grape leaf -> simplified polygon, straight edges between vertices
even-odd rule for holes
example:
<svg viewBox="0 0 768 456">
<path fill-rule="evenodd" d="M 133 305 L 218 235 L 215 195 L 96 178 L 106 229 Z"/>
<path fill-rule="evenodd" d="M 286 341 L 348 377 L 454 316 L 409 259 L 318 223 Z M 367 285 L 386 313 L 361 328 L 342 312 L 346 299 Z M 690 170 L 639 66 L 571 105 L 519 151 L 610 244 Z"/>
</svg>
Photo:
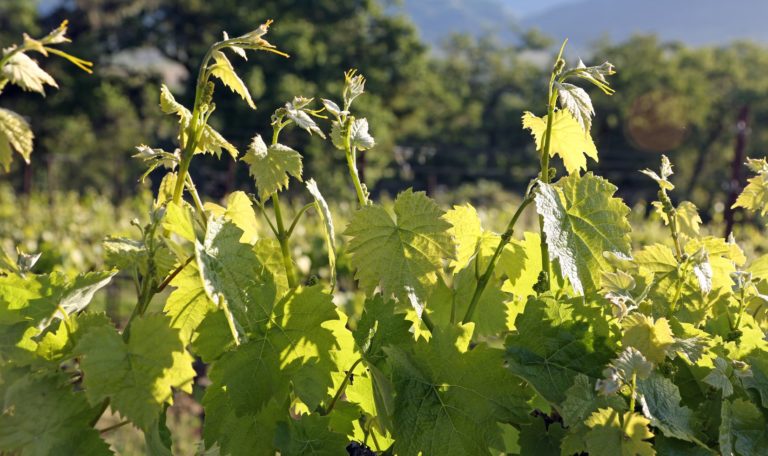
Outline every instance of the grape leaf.
<svg viewBox="0 0 768 456">
<path fill-rule="evenodd" d="M 764 454 L 768 453 L 768 425 L 763 415 L 755 405 L 742 399 L 737 399 L 731 402 L 726 400 L 722 402 L 722 413 L 720 429 L 720 448 L 721 454 L 737 454 L 741 456 Z"/>
<path fill-rule="evenodd" d="M 162 315 L 150 315 L 134 319 L 127 342 L 112 327 L 102 326 L 91 328 L 83 335 L 74 351 L 81 356 L 81 365 L 87 397 L 91 404 L 98 404 L 109 397 L 112 407 L 141 428 L 147 429 L 154 423 L 166 403 L 172 403 L 173 387 L 191 392 L 192 382 L 196 374 L 192 366 L 192 358 L 185 350 L 177 329 L 169 327 L 169 319 Z"/>
<path fill-rule="evenodd" d="M 370 205 L 357 210 L 344 234 L 350 237 L 349 248 L 352 264 L 357 270 L 355 276 L 360 282 L 360 286 L 370 294 L 379 284 L 385 297 L 394 294 L 401 298 L 411 289 L 421 301 L 428 296 L 428 290 L 436 281 L 436 273 L 442 266 L 442 260 L 455 258 L 454 246 L 448 231 L 451 226 L 443 217 L 443 211 L 422 192 L 414 192 L 409 189 L 399 194 L 394 205 L 395 219 L 380 205 Z"/>
<path fill-rule="evenodd" d="M 654 321 L 654 318 L 638 313 L 634 313 L 622 320 L 622 325 L 624 329 L 622 340 L 623 347 L 633 347 L 638 350 L 650 361 L 657 364 L 662 363 L 666 357 L 668 349 L 674 344 L 675 340 L 667 319 L 662 317 Z"/>
<path fill-rule="evenodd" d="M 762 350 L 754 350 L 746 359 L 750 366 L 752 375 L 744 377 L 743 381 L 745 388 L 754 389 L 759 393 L 762 406 L 768 408 L 768 353 Z"/>
<path fill-rule="evenodd" d="M 614 352 L 603 337 L 597 335 L 590 322 L 582 318 L 577 319 L 574 313 L 574 303 L 545 299 L 529 299 L 523 313 L 518 316 L 515 325 L 517 331 L 507 338 L 506 343 L 508 367 L 511 372 L 527 381 L 547 400 L 553 403 L 562 403 L 566 398 L 565 392 L 573 385 L 575 376 L 582 373 L 592 379 L 601 378 L 603 367 L 614 357 Z"/>
<path fill-rule="evenodd" d="M 290 456 L 316 455 L 325 456 L 336 456 L 343 453 L 348 441 L 347 437 L 343 434 L 330 430 L 330 418 L 316 415 L 308 415 L 296 420 L 283 421 L 279 423 L 275 439 L 276 445 L 281 455 Z"/>
<path fill-rule="evenodd" d="M 276 294 L 275 284 L 268 270 L 262 265 L 254 251 L 240 242 L 243 232 L 232 223 L 220 218 L 210 218 L 203 243 L 196 242 L 195 251 L 198 269 L 202 278 L 204 290 L 214 304 L 230 312 L 239 331 L 244 330 L 249 331 L 262 325 L 269 317 Z"/>
<path fill-rule="evenodd" d="M 591 456 L 652 456 L 656 454 L 651 444 L 646 441 L 654 436 L 648 428 L 649 421 L 639 414 L 628 412 L 622 413 L 612 409 L 602 408 L 595 412 L 585 421 L 590 430 L 585 437 L 588 451 Z"/>
<path fill-rule="evenodd" d="M 223 217 L 236 225 L 244 233 L 239 242 L 250 244 L 254 244 L 259 240 L 257 218 L 250 199 L 243 191 L 236 191 L 229 194 L 226 199 L 226 208 L 213 203 L 204 203 L 204 209 L 217 217 Z"/>
<path fill-rule="evenodd" d="M 225 386 L 238 415 L 258 413 L 273 397 L 283 397 L 291 386 L 294 392 L 310 410 L 314 410 L 327 395 L 332 382 L 331 372 L 339 369 L 334 363 L 330 352 L 339 348 L 333 333 L 327 326 L 328 320 L 338 320 L 338 315 L 329 295 L 323 292 L 318 286 L 293 290 L 276 304 L 250 336 L 247 342 L 240 345 L 236 350 L 225 353 L 213 366 L 209 375 L 215 387 Z M 259 315 L 271 309 L 252 310 Z"/>
<path fill-rule="evenodd" d="M 55 319 L 64 318 L 63 311 L 68 315 L 79 312 L 85 308 L 91 301 L 95 293 L 109 283 L 117 271 L 93 272 L 79 275 L 70 281 L 63 274 L 55 273 L 48 275 L 38 275 L 28 274 L 23 277 L 18 275 L 11 275 L 0 277 L 0 323 L 14 323 L 23 321 L 35 326 L 40 330 L 44 330 Z"/>
<path fill-rule="evenodd" d="M 483 233 L 480 219 L 474 207 L 470 203 L 459 206 L 455 206 L 450 210 L 445 213 L 444 218 L 452 225 L 449 231 L 456 244 L 456 259 L 450 261 L 450 266 L 457 270 L 464 268 L 476 253 L 478 247 L 478 243 Z"/>
<path fill-rule="evenodd" d="M 451 314 L 456 320 L 465 314 L 473 296 L 478 283 L 476 259 L 472 259 L 469 265 L 454 275 L 452 287 L 442 293 L 438 293 L 441 280 L 427 302 L 427 308 L 430 312 L 435 324 L 451 324 Z M 514 304 L 512 300 L 512 296 L 493 285 L 493 278 L 490 286 L 486 287 L 481 294 L 477 305 L 480 310 L 474 314 L 473 319 L 475 326 L 474 334 L 479 337 L 493 337 L 508 330 L 508 324 L 514 321 Z"/>
<path fill-rule="evenodd" d="M 313 100 L 312 98 L 308 98 L 297 96 L 291 101 L 286 103 L 284 108 L 279 109 L 275 114 L 279 116 L 283 113 L 300 128 L 302 128 L 310 134 L 317 133 L 321 138 L 325 139 L 325 135 L 308 112 L 310 112 L 307 107 Z"/>
<path fill-rule="evenodd" d="M 718 357 L 713 361 L 714 367 L 702 380 L 705 383 L 721 391 L 723 397 L 730 397 L 734 392 L 734 388 L 729 376 L 733 369 L 729 369 L 728 363 L 725 359 Z"/>
<path fill-rule="evenodd" d="M 384 299 L 381 295 L 377 294 L 366 300 L 363 313 L 358 321 L 353 333 L 355 341 L 366 360 L 373 364 L 378 364 L 386 358 L 384 348 L 388 346 L 404 347 L 414 340 L 409 331 L 411 324 L 402 313 L 395 313 L 394 303 Z"/>
<path fill-rule="evenodd" d="M 553 423 L 548 425 L 542 420 L 534 420 L 532 424 L 520 426 L 519 442 L 520 448 L 520 454 L 534 454 L 538 456 L 561 456 L 561 449 L 560 451 L 561 441 L 567 432 L 560 423 Z"/>
<path fill-rule="evenodd" d="M 646 169 L 639 171 L 642 173 L 653 179 L 659 186 L 663 190 L 672 190 L 675 188 L 669 179 L 670 176 L 674 174 L 671 163 L 666 155 L 662 155 L 659 174 L 650 169 Z"/>
<path fill-rule="evenodd" d="M 183 202 L 180 204 L 170 201 L 166 204 L 166 209 L 162 224 L 163 228 L 190 242 L 194 242 L 197 237 L 195 231 L 192 213 L 188 205 Z"/>
<path fill-rule="evenodd" d="M 12 83 L 17 85 L 26 91 L 32 91 L 45 95 L 44 85 L 49 85 L 53 87 L 58 88 L 56 81 L 37 64 L 38 63 L 23 52 L 16 52 L 5 63 L 0 70 L 5 77 Z"/>
<path fill-rule="evenodd" d="M 697 438 L 693 426 L 693 413 L 688 407 L 680 406 L 681 399 L 679 387 L 658 373 L 655 373 L 648 378 L 639 380 L 637 386 L 643 413 L 650 421 L 652 425 L 662 431 L 665 436 L 696 443 L 706 448 L 706 445 Z"/>
<path fill-rule="evenodd" d="M 213 362 L 226 352 L 237 346 L 233 337 L 228 318 L 223 309 L 219 309 L 206 315 L 197 327 L 191 339 L 191 344 L 193 353 L 207 363 Z"/>
<path fill-rule="evenodd" d="M 351 145 L 361 151 L 367 150 L 373 148 L 375 145 L 375 139 L 370 135 L 368 121 L 364 118 L 359 119 L 355 119 L 350 127 L 350 139 Z"/>
<path fill-rule="evenodd" d="M 678 264 L 671 249 L 665 245 L 659 244 L 652 244 L 635 253 L 634 258 L 635 262 L 639 267 L 641 273 L 648 274 L 652 274 L 657 273 L 666 274 L 677 270 Z"/>
<path fill-rule="evenodd" d="M 195 154 L 210 152 L 220 158 L 223 148 L 231 155 L 233 159 L 237 158 L 238 152 L 237 148 L 226 140 L 223 136 L 209 125 L 205 124 L 199 141 L 196 145 Z M 167 114 L 175 114 L 178 116 L 182 131 L 187 129 L 191 120 L 192 116 L 191 112 L 185 107 L 176 101 L 168 88 L 163 83 L 160 93 L 160 106 L 162 111 Z"/>
<path fill-rule="evenodd" d="M 755 212 L 759 211 L 762 216 L 768 214 L 768 161 L 764 158 L 760 159 L 747 159 L 747 166 L 758 175 L 748 179 L 748 184 L 741 193 L 732 207 L 734 208 L 741 207 Z"/>
<path fill-rule="evenodd" d="M 698 210 L 694 204 L 688 201 L 681 201 L 676 208 L 676 221 L 679 232 L 684 235 L 692 238 L 698 236 L 702 221 L 698 213 Z M 669 224 L 668 216 L 664 211 L 661 203 L 657 201 L 652 203 L 657 213 L 664 222 L 665 226 Z"/>
<path fill-rule="evenodd" d="M 497 265 L 497 269 L 503 272 L 507 277 L 508 281 L 503 284 L 503 291 L 514 293 L 516 296 L 524 299 L 530 295 L 536 294 L 533 288 L 538 281 L 539 274 L 542 268 L 540 245 L 540 238 L 539 233 L 525 232 L 522 240 L 512 239 L 501 253 Z"/>
<path fill-rule="evenodd" d="M 196 264 L 188 264 L 169 284 L 176 288 L 168 297 L 163 310 L 171 319 L 170 326 L 179 330 L 181 339 L 185 344 L 189 343 L 195 330 L 207 315 L 216 310 L 216 306 L 207 295 L 201 279 L 200 272 Z"/>
<path fill-rule="evenodd" d="M 564 438 L 561 446 L 563 454 L 578 454 L 587 451 L 586 435 L 590 430 L 584 422 L 589 416 L 601 409 L 606 409 L 622 410 L 626 409 L 627 405 L 623 398 L 616 394 L 607 395 L 596 394 L 595 382 L 585 375 L 579 373 L 574 380 L 572 385 L 565 393 L 566 398 L 560 407 L 560 412 L 563 418 L 564 425 L 568 427 L 568 433 Z"/>
<path fill-rule="evenodd" d="M 595 113 L 590 97 L 585 90 L 575 85 L 568 83 L 555 82 L 554 86 L 558 91 L 558 97 L 561 106 L 568 111 L 579 124 L 585 133 L 589 133 L 591 127 L 592 117 Z"/>
<path fill-rule="evenodd" d="M 275 446 L 273 442 L 278 422 L 285 417 L 286 411 L 282 410 L 275 399 L 270 400 L 268 404 L 259 412 L 241 416 L 237 415 L 231 402 L 229 396 L 223 388 L 214 385 L 207 388 L 203 401 L 205 412 L 205 419 L 203 433 L 206 447 L 212 447 L 216 441 L 219 445 L 220 454 L 225 454 L 233 456 L 250 456 L 256 454 L 275 454 Z"/>
<path fill-rule="evenodd" d="M 247 151 L 242 160 L 249 165 L 250 174 L 254 179 L 259 191 L 259 196 L 263 201 L 274 193 L 287 188 L 290 175 L 301 181 L 302 177 L 302 162 L 301 155 L 290 147 L 279 144 L 274 144 L 268 147 L 258 134 L 253 139 Z"/>
<path fill-rule="evenodd" d="M 99 455 L 111 455 L 108 445 L 99 437 L 99 433 L 88 424 L 99 416 L 100 411 L 98 407 L 90 407 L 82 392 L 73 392 L 63 379 L 55 377 L 47 377 L 37 378 L 28 373 L 22 378 L 9 385 L 2 400 L 2 415 L 0 415 L 0 452 L 27 455 L 76 454 Z"/>
<path fill-rule="evenodd" d="M 552 129 L 550 141 L 550 156 L 560 155 L 569 174 L 578 174 L 578 171 L 587 169 L 587 156 L 598 162 L 597 150 L 588 131 L 585 131 L 571 113 L 566 110 L 559 110 L 553 113 Z M 544 140 L 548 116 L 538 117 L 529 112 L 525 112 L 522 119 L 524 129 L 530 129 L 535 139 L 537 150 L 541 151 L 544 146 Z"/>
<path fill-rule="evenodd" d="M 12 150 L 15 150 L 23 158 L 26 163 L 30 163 L 30 157 L 33 150 L 33 143 L 34 135 L 27 121 L 21 116 L 12 111 L 0 107 L 0 166 L 5 172 L 9 172 L 12 159 Z"/>
<path fill-rule="evenodd" d="M 70 316 L 66 322 L 62 320 L 59 324 L 58 329 L 47 331 L 39 341 L 36 352 L 38 356 L 49 361 L 53 361 L 59 364 L 62 360 L 70 358 L 73 350 L 77 345 L 84 334 L 88 332 L 90 328 L 102 326 L 107 327 L 111 327 L 112 323 L 105 313 L 96 313 L 89 312 Z"/>
<path fill-rule="evenodd" d="M 393 365 L 393 378 L 396 394 L 393 422 L 396 454 L 405 456 L 423 454 L 446 455 L 489 454 L 489 448 L 501 446 L 501 431 L 496 422 L 526 421 L 529 407 L 526 403 L 529 394 L 503 367 L 503 352 L 481 344 L 466 352 L 457 346 L 459 338 L 464 337 L 462 328 L 443 329 L 436 327 L 429 342 L 421 340 L 409 351 L 392 347 L 385 349 Z"/>
<path fill-rule="evenodd" d="M 626 218 L 630 210 L 620 199 L 612 197 L 617 188 L 605 180 L 588 173 L 583 176 L 573 174 L 561 180 L 555 185 L 540 183 L 535 198 L 538 213 L 543 217 L 547 243 L 551 255 L 558 260 L 564 277 L 568 279 L 576 292 L 580 294 L 595 291 L 599 288 L 601 271 L 608 265 L 604 257 L 604 251 L 623 257 L 629 257 L 631 247 L 629 238 L 630 226 Z"/>
<path fill-rule="evenodd" d="M 583 374 L 578 374 L 574 379 L 573 385 L 565 392 L 565 400 L 560 407 L 560 411 L 565 425 L 571 428 L 583 426 L 582 422 L 593 413 L 601 408 L 624 409 L 626 405 L 625 401 L 618 395 L 605 396 L 596 394 L 595 382 L 591 381 L 589 377 Z"/>
<path fill-rule="evenodd" d="M 234 92 L 241 96 L 252 109 L 257 109 L 245 84 L 236 73 L 231 63 L 224 53 L 218 50 L 213 52 L 213 58 L 215 63 L 208 68 L 212 75 L 218 78 L 228 87 Z"/>
</svg>

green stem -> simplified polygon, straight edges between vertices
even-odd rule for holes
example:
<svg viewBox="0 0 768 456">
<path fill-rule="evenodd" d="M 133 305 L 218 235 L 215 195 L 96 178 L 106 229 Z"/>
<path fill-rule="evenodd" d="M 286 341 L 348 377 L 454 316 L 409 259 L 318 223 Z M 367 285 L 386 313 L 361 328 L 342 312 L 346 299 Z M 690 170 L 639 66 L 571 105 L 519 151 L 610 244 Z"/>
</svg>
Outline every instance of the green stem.
<svg viewBox="0 0 768 456">
<path fill-rule="evenodd" d="M 156 287 L 155 293 L 159 293 L 163 291 L 178 274 L 188 265 L 196 258 L 193 254 L 192 256 L 188 257 L 187 260 L 178 267 L 170 274 L 164 280 L 161 284 Z"/>
<path fill-rule="evenodd" d="M 630 413 L 633 413 L 635 409 L 636 400 L 637 380 L 637 374 L 633 373 L 631 381 L 631 391 L 630 404 L 629 409 Z"/>
<path fill-rule="evenodd" d="M 343 394 L 354 373 L 354 369 L 364 360 L 361 358 L 356 361 L 353 364 L 347 372 L 347 374 L 338 389 L 331 401 L 326 408 L 322 411 L 321 415 L 328 415 L 333 409 L 340 398 Z"/>
<path fill-rule="evenodd" d="M 173 195 L 173 202 L 178 204 L 181 198 L 190 164 L 196 148 L 205 126 L 205 121 L 200 121 L 200 104 L 204 87 L 209 77 L 208 64 L 214 52 L 226 44 L 226 42 L 217 42 L 210 47 L 204 56 L 199 68 L 197 80 L 196 84 L 195 97 L 188 130 L 187 140 L 182 146 L 181 160 Z"/>
<path fill-rule="evenodd" d="M 102 434 L 105 433 L 115 430 L 128 424 L 132 422 L 126 420 L 113 425 L 107 427 L 97 431 Z"/>
<path fill-rule="evenodd" d="M 742 287 L 740 293 L 739 305 L 739 309 L 737 318 L 734 330 L 738 330 L 741 322 L 744 311 L 746 309 L 745 292 L 745 287 Z"/>
<path fill-rule="evenodd" d="M 423 309 L 421 317 L 422 321 L 427 328 L 430 332 L 434 332 L 434 323 L 426 312 L 426 309 Z"/>
<path fill-rule="evenodd" d="M 368 201 L 362 186 L 359 176 L 356 164 L 356 148 L 351 145 L 351 126 L 354 121 L 354 117 L 350 116 L 347 120 L 347 127 L 344 139 L 344 145 L 349 172 L 355 188 L 360 207 L 365 207 L 368 203 Z"/>
<path fill-rule="evenodd" d="M 186 180 L 186 187 L 191 195 L 199 216 L 202 221 L 203 228 L 207 228 L 207 220 L 204 209 L 203 204 L 190 175 L 187 173 Z"/>
<path fill-rule="evenodd" d="M 99 413 L 95 415 L 89 423 L 89 427 L 94 427 L 98 422 L 108 407 L 110 403 L 110 402 L 109 398 L 105 398 L 99 406 Z"/>
<path fill-rule="evenodd" d="M 540 158 L 540 170 L 542 182 L 549 184 L 550 180 L 549 165 L 553 119 L 558 92 L 554 86 L 557 75 L 557 68 L 561 67 L 560 62 L 567 42 L 567 38 L 563 43 L 556 58 L 555 66 L 552 72 L 548 88 L 547 121 L 543 146 Z M 550 279 L 549 274 L 550 264 L 550 260 L 546 236 L 544 229 L 544 220 L 542 216 L 538 216 L 541 242 L 540 249 L 542 261 L 542 271 L 544 280 L 543 289 L 550 290 Z"/>
<path fill-rule="evenodd" d="M 302 207 L 298 212 L 292 221 L 291 225 L 287 231 L 287 237 L 290 238 L 300 219 L 303 214 L 308 210 L 314 207 L 315 203 L 309 203 Z"/>
<path fill-rule="evenodd" d="M 502 235 L 500 241 L 483 274 L 479 279 L 471 300 L 464 317 L 461 323 L 466 323 L 470 322 L 484 290 L 493 274 L 497 261 L 506 245 L 510 242 L 514 231 L 514 227 L 524 210 L 533 200 L 532 194 L 528 194 L 518 208 L 511 219 L 505 231 Z"/>
<path fill-rule="evenodd" d="M 277 229 L 269 217 L 265 208 L 264 204 L 256 197 L 251 197 L 252 202 L 259 208 L 261 213 L 263 217 L 266 221 L 270 229 L 276 237 L 278 237 L 278 233 Z"/>
<path fill-rule="evenodd" d="M 681 261 L 683 257 L 683 252 L 680 241 L 678 231 L 677 221 L 677 217 L 676 210 L 669 215 L 670 221 L 670 227 L 671 233 L 674 243 L 677 259 L 679 261 Z"/>
<path fill-rule="evenodd" d="M 290 288 L 296 288 L 298 285 L 298 281 L 296 277 L 290 252 L 288 242 L 288 237 L 284 226 L 279 199 L 277 193 L 273 193 L 271 197 L 274 209 L 277 228 L 277 237 L 280 247 L 287 278 Z"/>
</svg>

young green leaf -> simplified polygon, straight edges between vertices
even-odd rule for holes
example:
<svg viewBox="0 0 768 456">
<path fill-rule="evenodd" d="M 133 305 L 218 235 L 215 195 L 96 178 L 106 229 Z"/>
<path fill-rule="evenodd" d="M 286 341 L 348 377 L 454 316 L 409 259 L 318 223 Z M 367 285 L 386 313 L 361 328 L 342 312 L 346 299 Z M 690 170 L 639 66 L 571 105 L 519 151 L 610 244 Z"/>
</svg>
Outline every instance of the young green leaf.
<svg viewBox="0 0 768 456">
<path fill-rule="evenodd" d="M 226 208 L 213 203 L 204 203 L 204 209 L 216 217 L 223 217 L 227 220 L 231 221 L 234 225 L 243 231 L 243 235 L 240 240 L 240 242 L 254 245 L 259 239 L 257 218 L 250 198 L 242 191 L 235 191 L 228 195 L 226 199 Z"/>
<path fill-rule="evenodd" d="M 260 314 L 266 313 L 267 318 L 254 328 L 248 341 L 240 345 L 236 350 L 225 353 L 213 367 L 209 376 L 214 383 L 213 390 L 224 385 L 238 415 L 255 414 L 268 404 L 272 397 L 285 397 L 291 387 L 293 392 L 310 410 L 314 410 L 327 396 L 332 383 L 331 373 L 350 366 L 336 367 L 332 353 L 340 348 L 328 324 L 339 318 L 329 295 L 316 286 L 292 290 L 272 308 L 264 308 L 253 311 Z"/>
<path fill-rule="evenodd" d="M 331 418 L 314 415 L 302 416 L 297 420 L 292 419 L 279 423 L 275 439 L 276 445 L 280 455 L 293 456 L 313 455 L 322 456 L 335 456 L 343 454 L 349 440 L 345 435 L 331 429 Z"/>
<path fill-rule="evenodd" d="M 652 317 L 637 313 L 633 313 L 622 321 L 624 332 L 622 340 L 622 345 L 626 347 L 633 347 L 638 350 L 650 361 L 654 363 L 659 364 L 663 362 L 667 355 L 667 351 L 675 342 L 668 320 L 665 318 L 660 318 L 655 321 Z"/>
<path fill-rule="evenodd" d="M 573 174 L 559 181 L 557 185 L 540 183 L 535 198 L 537 211 L 542 216 L 550 254 L 559 261 L 563 276 L 568 279 L 576 292 L 580 294 L 596 291 L 599 287 L 601 272 L 607 265 L 604 255 L 604 251 L 627 259 L 630 255 L 630 247 L 629 233 L 631 229 L 626 217 L 630 210 L 620 199 L 612 197 L 617 188 L 605 180 L 588 173 L 583 176 Z"/>
<path fill-rule="evenodd" d="M 748 159 L 747 164 L 751 171 L 757 174 L 755 177 L 748 179 L 748 184 L 741 193 L 732 207 L 735 208 L 740 207 L 757 212 L 759 211 L 762 216 L 768 213 L 768 161 L 764 158 L 760 159 Z"/>
<path fill-rule="evenodd" d="M 209 219 L 204 242 L 195 242 L 195 255 L 205 291 L 208 296 L 215 305 L 231 314 L 238 332 L 242 330 L 251 331 L 268 321 L 276 293 L 275 285 L 270 273 L 260 262 L 255 252 L 248 245 L 240 242 L 243 232 L 232 223 L 220 218 Z"/>
<path fill-rule="evenodd" d="M 585 322 L 584 317 L 574 318 L 575 304 L 568 302 L 561 302 L 548 298 L 546 299 L 529 299 L 523 313 L 518 316 L 515 322 L 516 332 L 510 335 L 505 342 L 508 366 L 511 372 L 529 382 L 543 398 L 553 403 L 562 403 L 566 398 L 565 393 L 572 385 L 578 374 L 583 374 L 593 379 L 600 378 L 603 368 L 614 356 L 614 350 L 605 338 L 595 336 L 596 329 Z"/>
<path fill-rule="evenodd" d="M 553 113 L 552 129 L 549 152 L 550 156 L 560 155 L 569 174 L 577 174 L 582 170 L 587 170 L 587 156 L 598 162 L 597 150 L 588 131 L 585 131 L 569 111 L 565 110 L 559 110 Z M 544 146 L 544 139 L 547 126 L 547 116 L 538 117 L 529 112 L 525 112 L 522 118 L 523 128 L 530 129 L 535 139 L 537 150 L 541 151 Z"/>
<path fill-rule="evenodd" d="M 235 160 L 239 153 L 236 147 L 230 143 L 218 132 L 209 125 L 205 123 L 199 141 L 196 145 L 195 154 L 202 153 L 212 153 L 219 157 L 221 156 L 222 150 L 226 150 Z M 162 111 L 167 114 L 176 114 L 179 118 L 181 132 L 186 130 L 191 120 L 192 114 L 188 109 L 176 101 L 168 88 L 162 84 L 160 94 L 160 106 Z"/>
<path fill-rule="evenodd" d="M 247 151 L 242 160 L 249 165 L 250 174 L 254 179 L 259 191 L 259 197 L 264 201 L 273 194 L 288 187 L 290 175 L 301 181 L 302 177 L 302 163 L 301 154 L 287 146 L 278 143 L 267 147 L 260 135 L 255 135 Z"/>
<path fill-rule="evenodd" d="M 651 444 L 645 440 L 653 438 L 653 434 L 648 428 L 650 422 L 640 414 L 630 412 L 622 413 L 616 410 L 603 408 L 592 414 L 585 422 L 590 431 L 586 434 L 585 439 L 590 456 L 652 456 L 656 454 Z"/>
<path fill-rule="evenodd" d="M 649 419 L 652 425 L 660 430 L 665 436 L 696 443 L 706 448 L 708 447 L 697 438 L 694 428 L 694 419 L 692 410 L 680 404 L 682 400 L 678 386 L 658 373 L 655 373 L 648 378 L 639 380 L 637 385 L 640 396 L 640 402 L 644 416 Z"/>
<path fill-rule="evenodd" d="M 409 189 L 399 194 L 394 205 L 395 219 L 380 205 L 367 205 L 356 212 L 344 234 L 350 237 L 349 250 L 353 266 L 357 269 L 355 276 L 360 282 L 360 286 L 370 294 L 379 284 L 385 296 L 396 295 L 404 298 L 408 289 L 412 289 L 419 299 L 424 300 L 428 295 L 428 290 L 436 281 L 436 273 L 442 266 L 443 260 L 450 260 L 456 256 L 449 232 L 451 225 L 443 218 L 444 212 L 422 192 L 414 192 Z"/>
<path fill-rule="evenodd" d="M 446 455 L 489 454 L 489 448 L 501 445 L 501 433 L 497 423 L 513 420 L 525 420 L 529 410 L 526 400 L 529 394 L 520 383 L 503 368 L 503 352 L 483 345 L 467 350 L 457 346 L 461 331 L 458 327 L 443 331 L 437 327 L 430 342 L 420 341 L 409 351 L 392 347 L 385 349 L 393 365 L 393 377 L 396 394 L 393 421 L 396 453 L 405 456 L 424 454 Z"/>
<path fill-rule="evenodd" d="M 188 264 L 169 284 L 176 288 L 167 298 L 163 311 L 171 319 L 170 326 L 179 330 L 181 340 L 186 344 L 190 342 L 194 332 L 207 315 L 215 311 L 217 307 L 207 295 L 202 281 L 200 272 L 196 264 Z"/>
<path fill-rule="evenodd" d="M 192 357 L 185 349 L 178 330 L 170 327 L 168 319 L 162 315 L 151 315 L 135 319 L 132 323 L 127 343 L 114 328 L 102 326 L 91 328 L 82 338 L 74 351 L 80 355 L 86 395 L 91 404 L 99 404 L 108 397 L 113 408 L 141 428 L 148 429 L 155 421 L 166 403 L 171 404 L 173 400 L 173 388 L 191 392 L 192 382 L 196 374 L 192 366 Z"/>
<path fill-rule="evenodd" d="M 562 108 L 568 111 L 579 124 L 586 134 L 590 132 L 592 119 L 595 113 L 590 97 L 584 89 L 569 83 L 563 83 L 555 82 L 554 86 L 558 91 L 558 97 Z"/>
<path fill-rule="evenodd" d="M 284 108 L 278 110 L 276 114 L 282 112 L 300 128 L 302 128 L 310 134 L 315 133 L 319 136 L 324 139 L 326 136 L 309 114 L 315 114 L 315 112 L 308 109 L 307 107 L 313 100 L 312 98 L 294 97 L 293 101 L 286 103 Z"/>
<path fill-rule="evenodd" d="M 677 227 L 680 233 L 691 238 L 698 236 L 700 231 L 700 226 L 702 221 L 698 213 L 698 210 L 694 204 L 688 201 L 681 201 L 675 210 L 676 216 Z M 664 222 L 665 226 L 669 224 L 669 219 L 660 202 L 656 201 L 652 203 L 658 214 Z"/>
<path fill-rule="evenodd" d="M 657 182 L 657 183 L 662 190 L 669 191 L 675 188 L 668 178 L 673 174 L 672 165 L 666 155 L 662 155 L 660 171 L 657 175 L 655 171 L 648 169 L 641 170 L 640 172 L 648 176 Z"/>
<path fill-rule="evenodd" d="M 108 445 L 99 436 L 98 431 L 88 424 L 99 416 L 98 407 L 90 407 L 82 392 L 74 392 L 65 383 L 61 377 L 38 377 L 26 372 L 25 377 L 5 386 L 3 399 L 0 403 L 3 412 L 0 416 L 0 449 L 2 453 L 32 455 L 69 454 L 111 455 Z"/>
</svg>

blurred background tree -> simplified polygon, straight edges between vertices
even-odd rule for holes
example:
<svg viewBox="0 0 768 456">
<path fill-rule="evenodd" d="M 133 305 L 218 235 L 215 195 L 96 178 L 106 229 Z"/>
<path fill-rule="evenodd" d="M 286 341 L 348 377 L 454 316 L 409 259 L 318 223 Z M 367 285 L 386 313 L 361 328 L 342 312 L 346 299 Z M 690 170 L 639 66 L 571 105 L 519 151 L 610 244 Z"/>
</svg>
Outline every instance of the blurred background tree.
<svg viewBox="0 0 768 456">
<path fill-rule="evenodd" d="M 194 74 L 204 51 L 226 31 L 232 36 L 248 32 L 269 17 L 276 20 L 268 39 L 292 56 L 288 59 L 266 54 L 235 62 L 259 109 L 254 112 L 226 89 L 216 94 L 215 126 L 242 151 L 254 134 L 268 133 L 270 113 L 297 94 L 319 98 L 339 98 L 344 69 L 357 68 L 368 78 L 367 92 L 358 107 L 368 118 L 378 146 L 364 154 L 363 172 L 373 190 L 393 192 L 409 185 L 432 191 L 490 180 L 517 193 L 533 174 L 535 153 L 530 136 L 519 127 L 523 110 L 545 111 L 543 92 L 556 41 L 546 34 L 560 31 L 529 28 L 525 20 L 501 30 L 452 35 L 435 43 L 433 31 L 418 27 L 403 14 L 402 3 L 370 0 L 279 0 L 261 3 L 232 0 L 49 0 L 38 5 L 30 0 L 6 0 L 0 3 L 0 43 L 4 46 L 20 41 L 22 32 L 40 33 L 69 18 L 73 52 L 96 62 L 96 73 L 90 76 L 64 68 L 64 62 L 54 60 L 44 63 L 67 89 L 49 93 L 47 100 L 8 88 L 1 103 L 30 118 L 37 138 L 32 166 L 16 162 L 10 175 L 0 177 L 23 192 L 97 189 L 117 202 L 135 192 L 142 165 L 130 158 L 137 144 L 174 148 L 174 120 L 162 117 L 157 106 L 160 82 L 167 83 L 182 102 L 191 101 L 189 74 Z M 602 40 L 586 52 L 578 43 L 567 55 L 571 65 L 580 53 L 610 60 L 617 66 L 614 97 L 594 96 L 598 115 L 592 129 L 602 156 L 595 169 L 616 183 L 631 202 L 652 197 L 653 186 L 634 171 L 656 165 L 659 153 L 667 153 L 678 166 L 675 181 L 682 195 L 714 214 L 722 211 L 729 192 L 738 114 L 746 112 L 750 135 L 745 154 L 758 154 L 768 137 L 759 127 L 768 115 L 768 53 L 763 45 L 741 42 L 724 45 L 691 47 L 649 36 L 637 36 L 618 44 Z M 323 141 L 288 131 L 283 140 L 305 154 L 306 175 L 315 177 L 329 193 L 344 191 L 348 184 L 337 170 L 344 157 Z M 253 189 L 244 167 L 231 162 L 202 159 L 194 171 L 203 191 L 215 198 L 235 189 Z M 458 12 L 447 7 L 438 18 L 449 24 Z M 459 16 L 472 20 L 493 21 L 495 14 Z M 415 21 L 430 9 L 410 7 Z"/>
</svg>

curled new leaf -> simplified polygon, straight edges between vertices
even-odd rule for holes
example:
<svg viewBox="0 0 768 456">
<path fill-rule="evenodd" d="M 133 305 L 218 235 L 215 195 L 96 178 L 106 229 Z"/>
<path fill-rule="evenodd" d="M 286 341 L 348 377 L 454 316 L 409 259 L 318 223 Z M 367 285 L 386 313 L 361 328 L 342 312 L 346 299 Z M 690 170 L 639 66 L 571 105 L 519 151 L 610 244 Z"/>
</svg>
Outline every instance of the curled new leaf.
<svg viewBox="0 0 768 456">
<path fill-rule="evenodd" d="M 214 51 L 213 56 L 215 63 L 209 69 L 212 75 L 218 78 L 228 87 L 234 92 L 241 96 L 242 99 L 245 100 L 252 109 L 257 109 L 245 84 L 236 73 L 231 63 L 224 53 L 220 51 Z"/>
<path fill-rule="evenodd" d="M 10 166 L 12 159 L 12 151 L 14 150 L 21 155 L 25 162 L 29 163 L 33 145 L 33 140 L 34 136 L 27 122 L 24 118 L 12 111 L 6 109 L 0 108 L 0 165 L 6 173 L 10 170 Z"/>
</svg>

